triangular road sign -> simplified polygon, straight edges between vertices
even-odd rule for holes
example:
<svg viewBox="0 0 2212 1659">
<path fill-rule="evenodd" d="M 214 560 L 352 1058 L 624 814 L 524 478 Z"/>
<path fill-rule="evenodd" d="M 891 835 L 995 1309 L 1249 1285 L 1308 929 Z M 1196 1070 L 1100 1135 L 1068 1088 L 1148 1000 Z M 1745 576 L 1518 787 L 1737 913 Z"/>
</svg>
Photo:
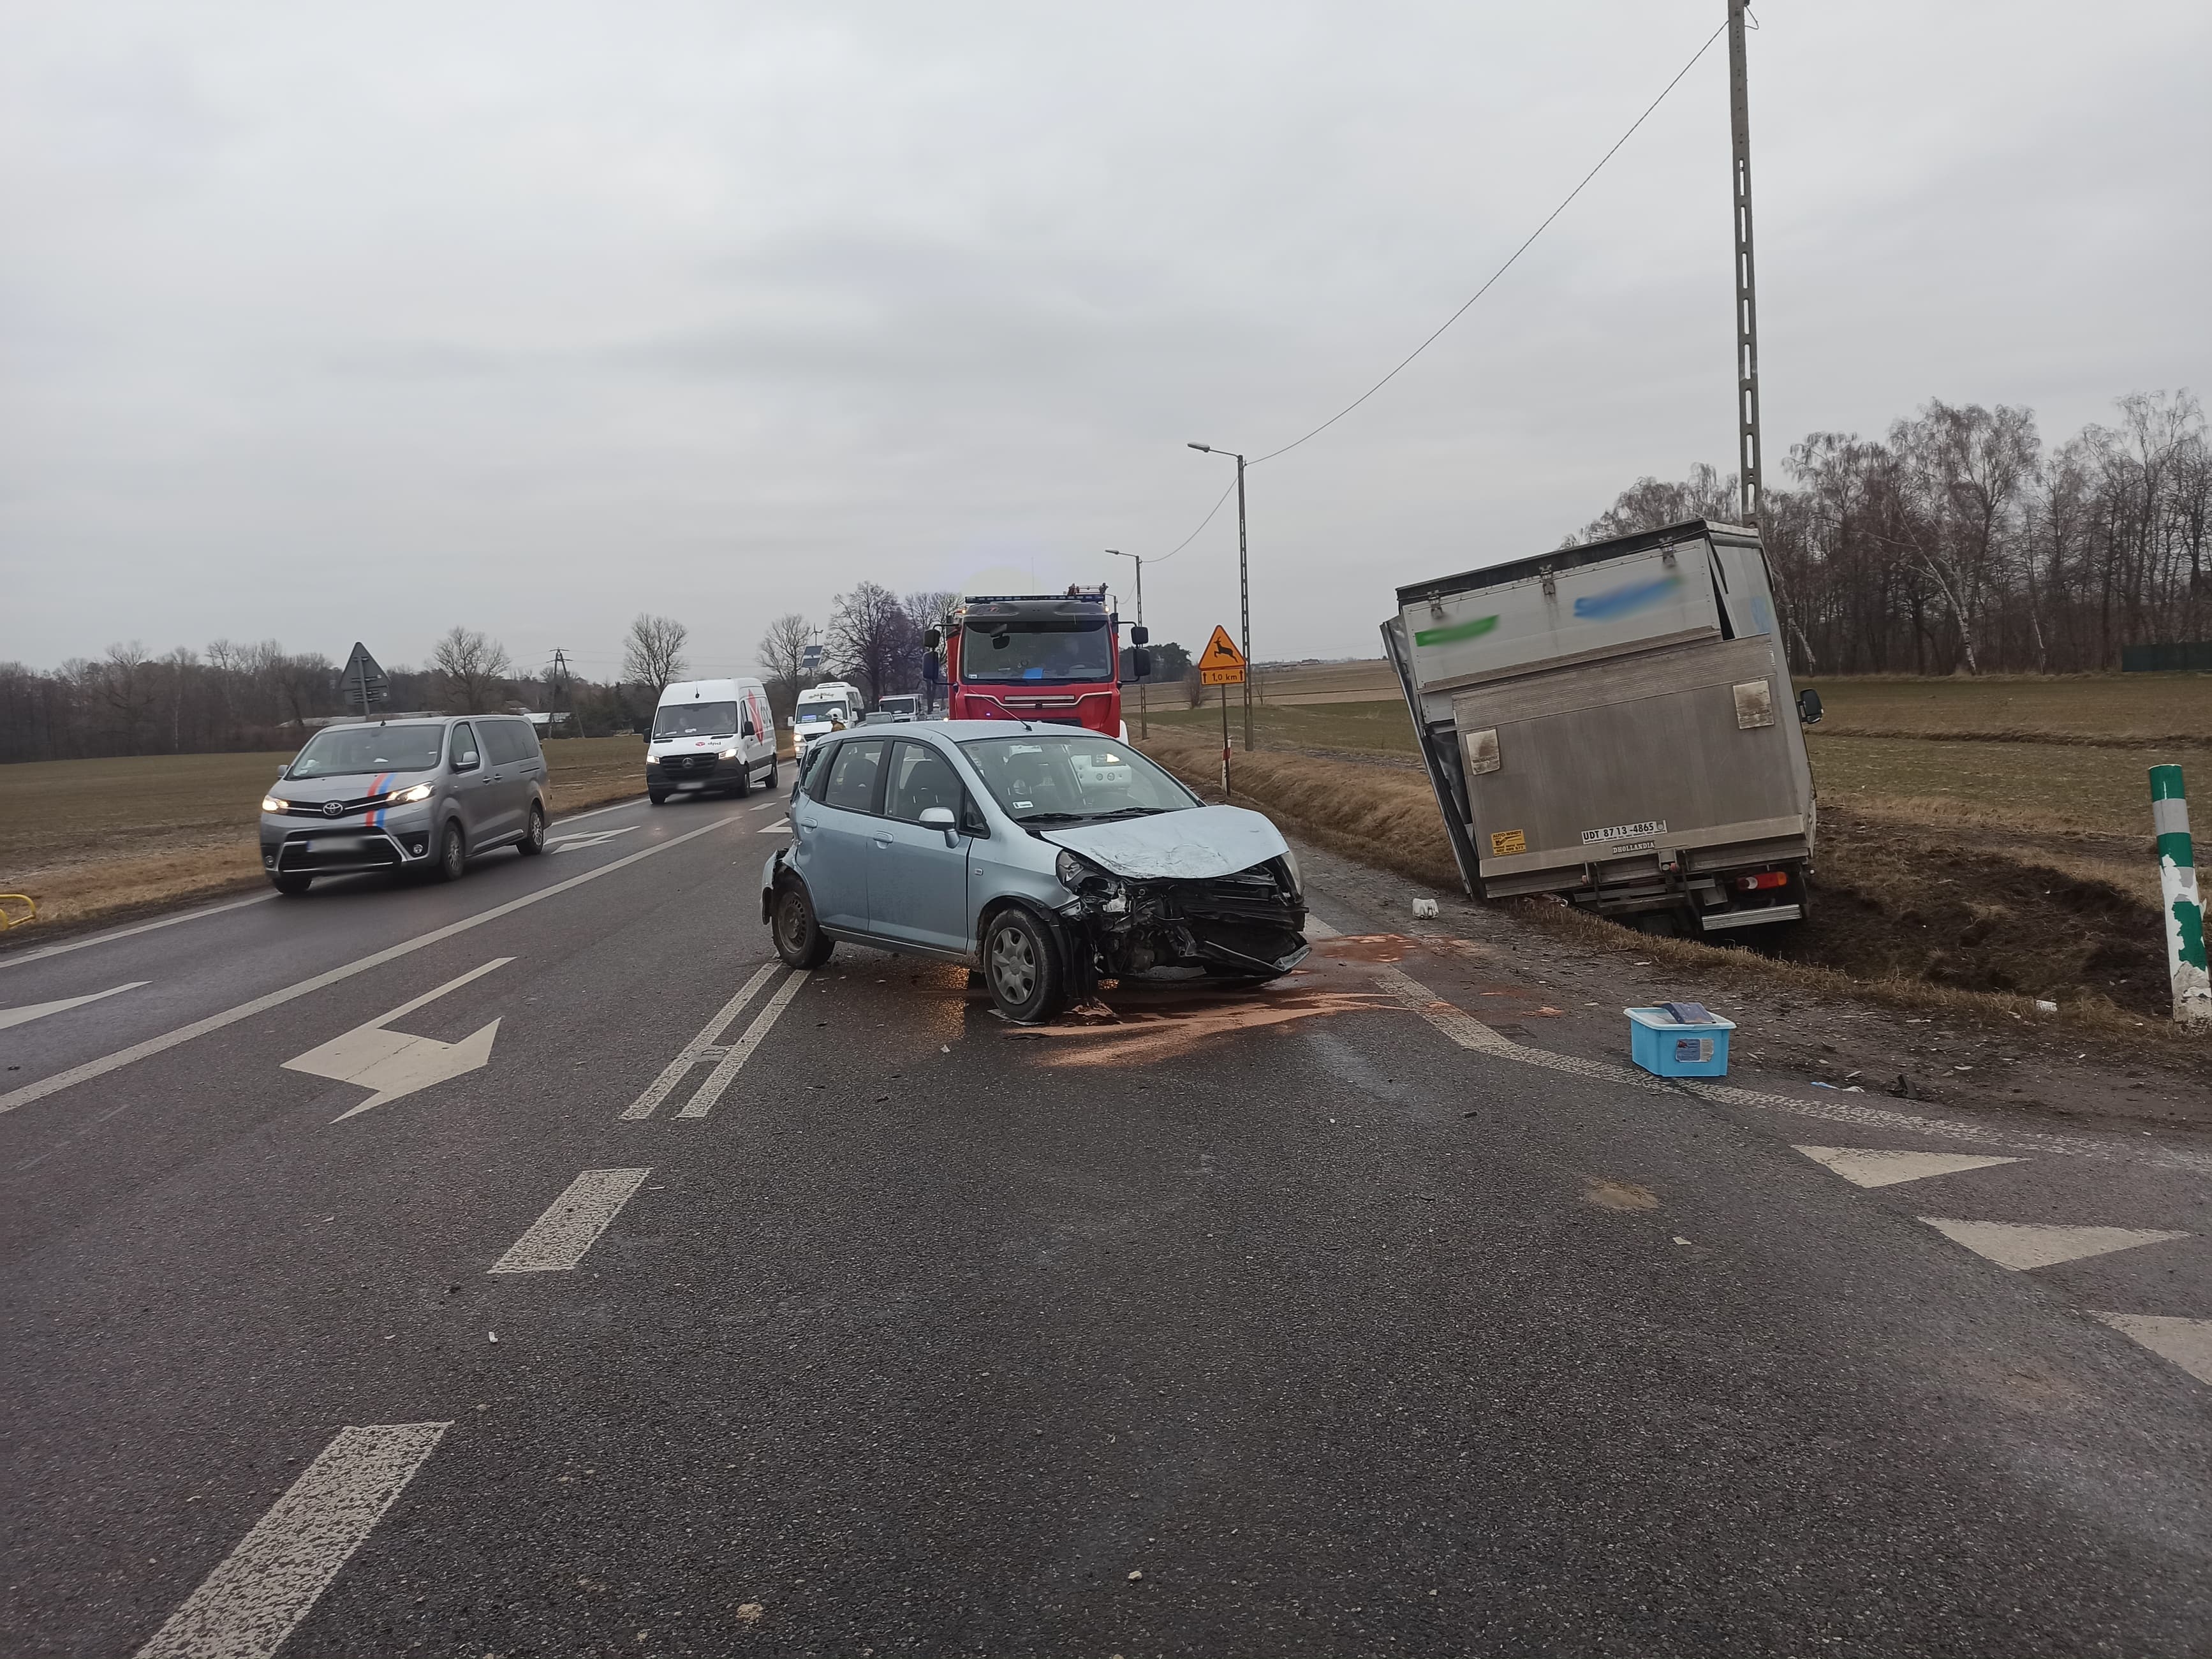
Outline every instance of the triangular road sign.
<svg viewBox="0 0 2212 1659">
<path fill-rule="evenodd" d="M 356 641 L 342 673 L 339 690 L 349 707 L 359 704 L 365 717 L 373 705 L 389 701 L 389 678 L 362 643 Z"/>
<path fill-rule="evenodd" d="M 1221 626 L 1217 625 L 1197 665 L 1201 670 L 1242 669 L 1247 665 L 1246 659 Z"/>
</svg>

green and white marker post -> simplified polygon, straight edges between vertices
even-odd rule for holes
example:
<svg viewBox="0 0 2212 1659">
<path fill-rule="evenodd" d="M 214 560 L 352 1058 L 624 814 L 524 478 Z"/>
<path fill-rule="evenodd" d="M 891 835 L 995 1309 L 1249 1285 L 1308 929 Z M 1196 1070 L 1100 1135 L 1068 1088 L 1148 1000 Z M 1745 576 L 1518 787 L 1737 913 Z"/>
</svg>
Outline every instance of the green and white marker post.
<svg viewBox="0 0 2212 1659">
<path fill-rule="evenodd" d="M 2197 886 L 2182 767 L 2166 763 L 2149 769 L 2156 848 L 2160 865 L 2161 894 L 2175 1021 L 2212 1024 L 2212 973 L 2209 973 L 2203 911 Z"/>
</svg>

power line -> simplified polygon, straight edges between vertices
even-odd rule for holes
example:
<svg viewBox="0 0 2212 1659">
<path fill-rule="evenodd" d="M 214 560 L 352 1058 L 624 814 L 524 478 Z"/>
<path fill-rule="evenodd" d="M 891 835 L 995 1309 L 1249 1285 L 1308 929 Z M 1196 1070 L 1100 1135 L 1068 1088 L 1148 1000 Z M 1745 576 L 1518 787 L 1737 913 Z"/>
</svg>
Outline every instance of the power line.
<svg viewBox="0 0 2212 1659">
<path fill-rule="evenodd" d="M 1646 108 L 1550 213 L 1475 293 L 1406 357 L 1359 397 L 1303 436 L 1250 462 L 1251 466 L 1265 463 L 1303 445 L 1359 407 L 1416 359 L 1494 285 L 1527 250 L 1571 204 L 1649 118 L 1729 27 L 1725 21 L 1702 44 Z"/>
<path fill-rule="evenodd" d="M 1148 558 L 1146 562 L 1155 563 L 1164 562 L 1188 546 L 1218 513 L 1236 488 L 1233 479 L 1209 512 L 1194 530 L 1167 554 Z"/>
</svg>

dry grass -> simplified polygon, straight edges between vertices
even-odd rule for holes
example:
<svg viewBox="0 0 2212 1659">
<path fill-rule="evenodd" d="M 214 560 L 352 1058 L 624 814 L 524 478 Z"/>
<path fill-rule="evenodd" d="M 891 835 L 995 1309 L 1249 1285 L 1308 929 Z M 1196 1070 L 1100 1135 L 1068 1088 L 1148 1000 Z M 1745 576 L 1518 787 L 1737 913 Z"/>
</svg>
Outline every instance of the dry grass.
<svg viewBox="0 0 2212 1659">
<path fill-rule="evenodd" d="M 2203 744 L 2212 730 L 2212 674 L 2096 674 L 2048 677 L 1990 676 L 1978 678 L 1874 676 L 1799 680 L 1819 690 L 1826 705 L 1822 731 L 1844 735 L 1893 735 L 1942 739 L 2075 741 L 2132 745 L 2166 740 Z"/>
<path fill-rule="evenodd" d="M 257 845 L 257 805 L 289 752 L 164 757 L 23 764 L 0 768 L 0 891 L 25 891 L 39 902 L 39 923 L 0 935 L 13 945 L 63 929 L 113 921 L 258 888 L 263 879 Z M 634 736 L 553 741 L 546 748 L 555 817 L 642 793 L 644 744 Z"/>
<path fill-rule="evenodd" d="M 2179 762 L 2189 775 L 2212 787 L 2212 745 L 2154 750 L 2020 741 L 1935 740 L 1848 735 L 1820 730 L 1809 734 L 1808 745 L 1820 800 L 1937 825 L 1972 823 L 2047 832 L 2085 831 L 2111 835 L 2150 834 L 2148 766 L 2154 762 Z"/>
</svg>

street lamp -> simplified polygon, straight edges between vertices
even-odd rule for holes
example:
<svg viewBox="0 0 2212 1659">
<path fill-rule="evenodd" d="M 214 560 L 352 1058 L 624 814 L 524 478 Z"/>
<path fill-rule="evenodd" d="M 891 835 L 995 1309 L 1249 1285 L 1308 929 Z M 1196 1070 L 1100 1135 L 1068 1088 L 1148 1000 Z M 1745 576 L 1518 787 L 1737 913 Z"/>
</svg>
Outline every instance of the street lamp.
<svg viewBox="0 0 2212 1659">
<path fill-rule="evenodd" d="M 1134 562 L 1136 573 L 1137 628 L 1140 635 L 1143 631 L 1144 623 L 1142 575 L 1143 556 L 1124 552 L 1119 550 L 1104 550 L 1109 556 L 1131 557 Z M 1140 737 L 1148 738 L 1147 677 L 1139 677 Z"/>
<path fill-rule="evenodd" d="M 1244 454 L 1219 449 L 1206 444 L 1193 442 L 1186 446 L 1201 453 L 1231 456 L 1237 464 L 1236 485 L 1238 507 L 1241 648 L 1247 663 L 1243 684 L 1243 717 L 1244 739 L 1248 754 L 1254 747 L 1253 730 L 1251 647 L 1249 639 L 1249 580 L 1244 478 L 1247 463 Z"/>
</svg>

